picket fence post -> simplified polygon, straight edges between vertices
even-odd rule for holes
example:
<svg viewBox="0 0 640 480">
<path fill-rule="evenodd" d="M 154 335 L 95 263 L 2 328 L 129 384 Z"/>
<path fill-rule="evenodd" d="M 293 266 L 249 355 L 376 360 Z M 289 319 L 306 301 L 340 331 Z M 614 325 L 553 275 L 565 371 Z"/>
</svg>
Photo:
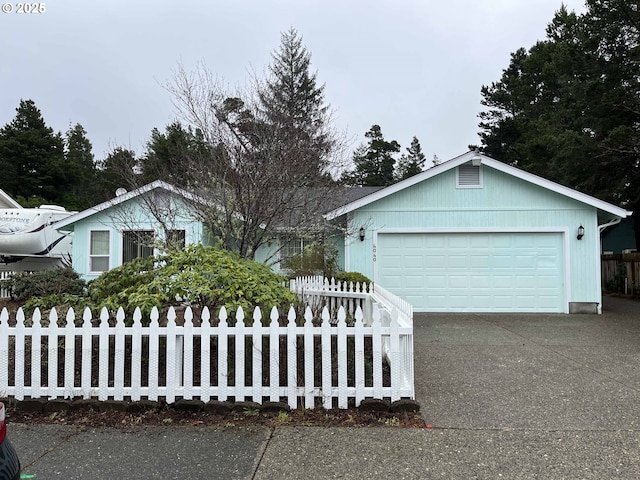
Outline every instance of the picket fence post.
<svg viewBox="0 0 640 480">
<path fill-rule="evenodd" d="M 307 305 L 304 315 L 305 320 L 304 325 L 304 362 L 305 380 L 304 403 L 304 408 L 310 409 L 314 408 L 315 387 L 314 376 L 314 341 L 313 330 L 314 328 L 312 322 L 313 318 L 313 314 L 310 307 Z"/>
<path fill-rule="evenodd" d="M 149 334 L 149 376 L 148 384 L 149 394 L 148 398 L 153 401 L 157 401 L 159 396 L 159 312 L 157 307 L 153 307 L 150 315 Z"/>
<path fill-rule="evenodd" d="M 218 345 L 218 398 L 222 401 L 226 401 L 228 397 L 228 364 L 227 360 L 228 352 L 228 335 L 227 312 L 224 306 L 220 310 L 219 314 Z"/>
<path fill-rule="evenodd" d="M 331 360 L 331 327 L 329 323 L 330 315 L 327 307 L 325 306 L 322 312 L 321 337 L 322 378 L 322 387 L 323 407 L 326 409 L 332 409 L 332 382 L 331 373 L 332 369 Z"/>
<path fill-rule="evenodd" d="M 279 375 L 280 371 L 279 344 L 279 314 L 275 306 L 271 310 L 270 316 L 269 335 L 269 344 L 270 376 L 270 395 L 269 397 L 271 402 L 279 401 L 279 392 L 280 382 Z"/>
<path fill-rule="evenodd" d="M 24 367 L 25 345 L 25 331 L 24 314 L 22 310 L 17 315 L 16 321 L 15 352 L 15 374 L 16 398 L 20 399 L 24 399 Z"/>
<path fill-rule="evenodd" d="M 204 307 L 200 316 L 200 338 L 202 339 L 200 342 L 200 399 L 205 403 L 211 400 L 211 368 L 209 364 L 211 357 L 211 316 L 209 312 L 209 307 Z"/>
<path fill-rule="evenodd" d="M 262 316 L 260 308 L 256 306 L 254 310 L 252 332 L 252 381 L 253 385 L 252 400 L 258 403 L 262 403 L 262 320 Z"/>
<path fill-rule="evenodd" d="M 184 332 L 183 340 L 183 363 L 182 380 L 181 384 L 184 389 L 183 397 L 188 400 L 193 399 L 193 357 L 194 353 L 193 342 L 193 313 L 190 306 L 185 309 L 184 316 L 184 324 L 183 328 Z"/>
<path fill-rule="evenodd" d="M 33 313 L 32 317 L 31 340 L 32 345 L 31 352 L 31 384 L 32 382 L 31 395 L 34 398 L 40 398 L 43 393 L 41 378 L 42 331 L 40 310 L 36 308 Z M 17 397 L 20 401 L 22 399 Z M 19 309 L 19 312 L 23 309 Z"/>
</svg>

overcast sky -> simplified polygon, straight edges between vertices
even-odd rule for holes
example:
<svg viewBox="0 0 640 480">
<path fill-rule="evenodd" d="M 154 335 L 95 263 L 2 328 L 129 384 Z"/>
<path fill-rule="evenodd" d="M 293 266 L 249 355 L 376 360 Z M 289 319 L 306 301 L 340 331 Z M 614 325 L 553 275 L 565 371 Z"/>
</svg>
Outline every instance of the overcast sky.
<svg viewBox="0 0 640 480">
<path fill-rule="evenodd" d="M 231 86 L 246 84 L 251 71 L 262 73 L 270 61 L 270 55 L 279 45 L 281 32 L 296 27 L 312 57 L 312 69 L 318 72 L 318 81 L 326 84 L 325 99 L 335 111 L 336 128 L 347 132 L 354 148 L 365 140 L 364 133 L 374 124 L 379 124 L 386 139 L 399 141 L 404 152 L 413 136 L 417 136 L 430 163 L 435 154 L 443 161 L 467 151 L 467 145 L 479 143 L 477 116 L 481 109 L 480 87 L 498 80 L 509 61 L 510 53 L 521 47 L 528 48 L 545 36 L 545 30 L 562 0 L 249 0 L 123 1 L 56 0 L 44 2 L 45 13 L 18 14 L 18 2 L 2 2 L 2 9 L 12 13 L 0 13 L 0 126 L 11 121 L 21 98 L 34 100 L 49 127 L 64 132 L 71 124 L 82 123 L 91 141 L 96 159 L 101 159 L 114 146 L 124 146 L 142 154 L 153 127 L 163 128 L 177 117 L 169 93 L 160 85 L 169 81 L 179 61 L 190 71 L 200 62 Z M 564 0 L 567 9 L 583 13 L 585 0 Z"/>
</svg>

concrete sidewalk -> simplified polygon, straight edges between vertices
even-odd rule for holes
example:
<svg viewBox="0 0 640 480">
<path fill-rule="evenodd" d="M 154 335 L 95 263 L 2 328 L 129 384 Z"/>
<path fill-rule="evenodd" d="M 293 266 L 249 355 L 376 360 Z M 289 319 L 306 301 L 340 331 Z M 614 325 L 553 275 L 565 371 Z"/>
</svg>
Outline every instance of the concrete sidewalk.
<svg viewBox="0 0 640 480">
<path fill-rule="evenodd" d="M 39 479 L 218 479 L 310 479 L 343 478 L 364 479 L 382 476 L 395 479 L 450 478 L 458 479 L 531 478 L 598 479 L 609 478 L 640 479 L 640 304 L 624 299 L 606 298 L 603 315 L 465 315 L 441 314 L 415 315 L 416 393 L 425 419 L 434 429 L 280 427 L 276 428 L 144 427 L 126 430 L 82 429 L 76 427 L 11 424 L 9 435 L 20 453 L 24 475 Z"/>
</svg>

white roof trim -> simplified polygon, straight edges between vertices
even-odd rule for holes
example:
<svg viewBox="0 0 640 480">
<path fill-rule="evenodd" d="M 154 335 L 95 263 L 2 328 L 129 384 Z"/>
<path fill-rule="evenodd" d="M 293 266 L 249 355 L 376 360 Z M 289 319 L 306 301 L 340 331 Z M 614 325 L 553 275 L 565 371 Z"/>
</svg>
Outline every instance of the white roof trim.
<svg viewBox="0 0 640 480">
<path fill-rule="evenodd" d="M 93 215 L 151 191 L 160 188 L 184 197 L 188 199 L 197 200 L 197 197 L 190 193 L 160 180 L 158 180 L 148 184 L 87 209 L 70 216 L 56 223 L 56 229 L 61 230 L 70 225 Z"/>
<path fill-rule="evenodd" d="M 15 200 L 5 192 L 1 189 L 0 190 L 0 198 L 2 198 L 10 207 L 8 208 L 22 208 L 22 206 Z"/>
<path fill-rule="evenodd" d="M 483 155 L 481 155 L 482 164 L 565 196 L 616 216 L 623 218 L 630 216 L 632 212 L 564 186 Z M 473 152 L 468 152 L 464 154 L 442 163 L 407 179 L 375 192 L 348 204 L 333 210 L 324 215 L 327 220 L 331 220 L 341 216 L 421 182 L 460 165 L 468 162 L 477 154 Z"/>
</svg>

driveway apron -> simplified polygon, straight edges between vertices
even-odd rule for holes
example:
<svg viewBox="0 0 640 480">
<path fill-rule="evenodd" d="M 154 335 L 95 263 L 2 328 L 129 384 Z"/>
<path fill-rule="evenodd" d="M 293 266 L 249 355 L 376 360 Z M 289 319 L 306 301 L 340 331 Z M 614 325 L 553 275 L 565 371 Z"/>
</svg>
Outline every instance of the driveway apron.
<svg viewBox="0 0 640 480">
<path fill-rule="evenodd" d="M 435 427 L 461 429 L 519 429 L 562 430 L 639 430 L 640 415 L 640 303 L 613 297 L 605 297 L 602 315 L 445 314 L 416 314 L 414 323 L 415 343 L 416 396 L 426 421 Z"/>
</svg>

